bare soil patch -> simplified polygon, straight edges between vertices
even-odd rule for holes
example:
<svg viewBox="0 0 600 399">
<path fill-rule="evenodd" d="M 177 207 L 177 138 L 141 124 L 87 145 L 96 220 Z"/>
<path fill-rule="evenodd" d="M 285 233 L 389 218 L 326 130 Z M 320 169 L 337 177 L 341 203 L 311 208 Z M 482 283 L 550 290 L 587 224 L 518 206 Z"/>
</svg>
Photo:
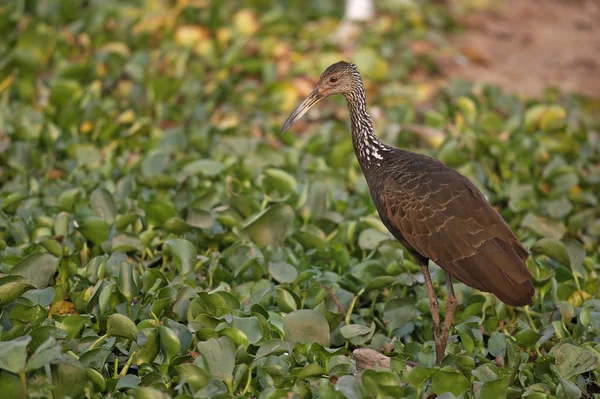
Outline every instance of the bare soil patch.
<svg viewBox="0 0 600 399">
<path fill-rule="evenodd" d="M 452 50 L 441 59 L 442 68 L 449 77 L 458 77 L 498 85 L 506 90 L 529 96 L 540 96 L 545 88 L 555 86 L 566 92 L 574 92 L 594 97 L 600 97 L 600 0 L 505 0 L 495 8 L 469 14 L 461 21 L 466 30 L 452 39 Z"/>
</svg>

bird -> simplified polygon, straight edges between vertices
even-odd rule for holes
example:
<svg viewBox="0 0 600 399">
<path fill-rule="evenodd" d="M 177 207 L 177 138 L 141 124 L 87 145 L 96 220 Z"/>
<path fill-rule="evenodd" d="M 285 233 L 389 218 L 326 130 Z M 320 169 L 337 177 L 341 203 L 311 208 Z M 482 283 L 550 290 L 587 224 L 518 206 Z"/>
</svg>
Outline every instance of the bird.
<svg viewBox="0 0 600 399">
<path fill-rule="evenodd" d="M 531 274 L 525 263 L 529 254 L 502 217 L 489 203 L 483 194 L 469 179 L 436 158 L 383 144 L 375 135 L 372 120 L 367 110 L 365 88 L 357 67 L 351 63 L 341 61 L 331 65 L 322 73 L 314 90 L 291 113 L 281 129 L 283 134 L 312 107 L 326 97 L 341 93 L 345 97 L 349 111 L 354 151 L 367 183 L 372 200 L 382 222 L 389 231 L 407 250 L 419 265 L 424 278 L 434 330 L 433 334 L 436 354 L 436 364 L 441 365 L 445 355 L 447 341 L 457 304 L 453 286 L 453 278 L 479 291 L 492 293 L 503 302 L 512 306 L 531 305 L 535 290 L 530 280 Z M 440 325 L 439 305 L 429 271 L 430 259 L 446 272 L 447 293 L 444 322 Z"/>
</svg>

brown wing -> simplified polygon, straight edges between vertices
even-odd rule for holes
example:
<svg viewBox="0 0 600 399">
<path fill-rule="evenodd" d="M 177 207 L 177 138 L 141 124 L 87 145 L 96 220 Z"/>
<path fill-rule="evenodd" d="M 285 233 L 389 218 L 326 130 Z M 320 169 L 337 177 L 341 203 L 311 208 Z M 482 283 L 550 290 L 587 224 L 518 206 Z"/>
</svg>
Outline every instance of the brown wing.
<svg viewBox="0 0 600 399">
<path fill-rule="evenodd" d="M 434 161 L 428 168 L 424 165 L 422 170 L 416 173 L 403 174 L 384 180 L 379 191 L 379 202 L 383 207 L 380 212 L 387 222 L 399 230 L 407 244 L 420 255 L 432 260 L 450 274 L 471 287 L 494 294 L 504 302 L 513 306 L 530 304 L 535 289 L 529 280 L 531 275 L 524 262 L 529 255 L 503 219 L 487 201 L 479 190 L 464 176 L 440 163 Z"/>
</svg>

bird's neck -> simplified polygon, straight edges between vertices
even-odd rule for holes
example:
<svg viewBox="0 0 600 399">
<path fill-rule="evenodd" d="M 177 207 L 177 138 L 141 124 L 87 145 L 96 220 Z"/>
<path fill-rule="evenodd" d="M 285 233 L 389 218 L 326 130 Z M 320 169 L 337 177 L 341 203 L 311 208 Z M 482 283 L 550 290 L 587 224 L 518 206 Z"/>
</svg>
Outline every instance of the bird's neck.
<svg viewBox="0 0 600 399">
<path fill-rule="evenodd" d="M 352 134 L 354 149 L 360 165 L 365 172 L 380 166 L 385 155 L 389 150 L 375 135 L 371 118 L 366 109 L 366 98 L 364 86 L 361 81 L 359 87 L 355 90 L 345 95 L 350 113 Z"/>
</svg>

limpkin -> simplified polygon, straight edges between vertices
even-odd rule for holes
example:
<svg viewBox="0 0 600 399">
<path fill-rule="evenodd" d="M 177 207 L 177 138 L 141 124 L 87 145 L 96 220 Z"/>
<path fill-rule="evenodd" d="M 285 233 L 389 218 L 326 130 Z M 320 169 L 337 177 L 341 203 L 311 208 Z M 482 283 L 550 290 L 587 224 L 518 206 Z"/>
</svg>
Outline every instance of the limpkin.
<svg viewBox="0 0 600 399">
<path fill-rule="evenodd" d="M 483 292 L 491 292 L 508 305 L 518 306 L 531 304 L 535 289 L 529 279 L 531 274 L 525 264 L 528 253 L 496 210 L 490 205 L 477 187 L 465 177 L 435 158 L 385 145 L 375 136 L 371 118 L 367 112 L 365 90 L 359 72 L 354 64 L 341 61 L 330 66 L 323 72 L 315 89 L 291 114 L 283 126 L 282 133 L 286 131 L 312 107 L 323 98 L 336 94 L 344 94 L 349 109 L 354 150 L 369 187 L 371 197 L 383 223 L 390 232 L 412 255 L 421 267 L 427 291 L 434 328 L 434 341 L 436 352 L 436 363 L 440 365 L 445 355 L 446 343 L 457 304 L 452 283 L 453 277 L 467 285 Z M 440 326 L 439 306 L 433 286 L 428 266 L 431 259 L 447 273 L 447 294 L 444 323 Z"/>
</svg>

